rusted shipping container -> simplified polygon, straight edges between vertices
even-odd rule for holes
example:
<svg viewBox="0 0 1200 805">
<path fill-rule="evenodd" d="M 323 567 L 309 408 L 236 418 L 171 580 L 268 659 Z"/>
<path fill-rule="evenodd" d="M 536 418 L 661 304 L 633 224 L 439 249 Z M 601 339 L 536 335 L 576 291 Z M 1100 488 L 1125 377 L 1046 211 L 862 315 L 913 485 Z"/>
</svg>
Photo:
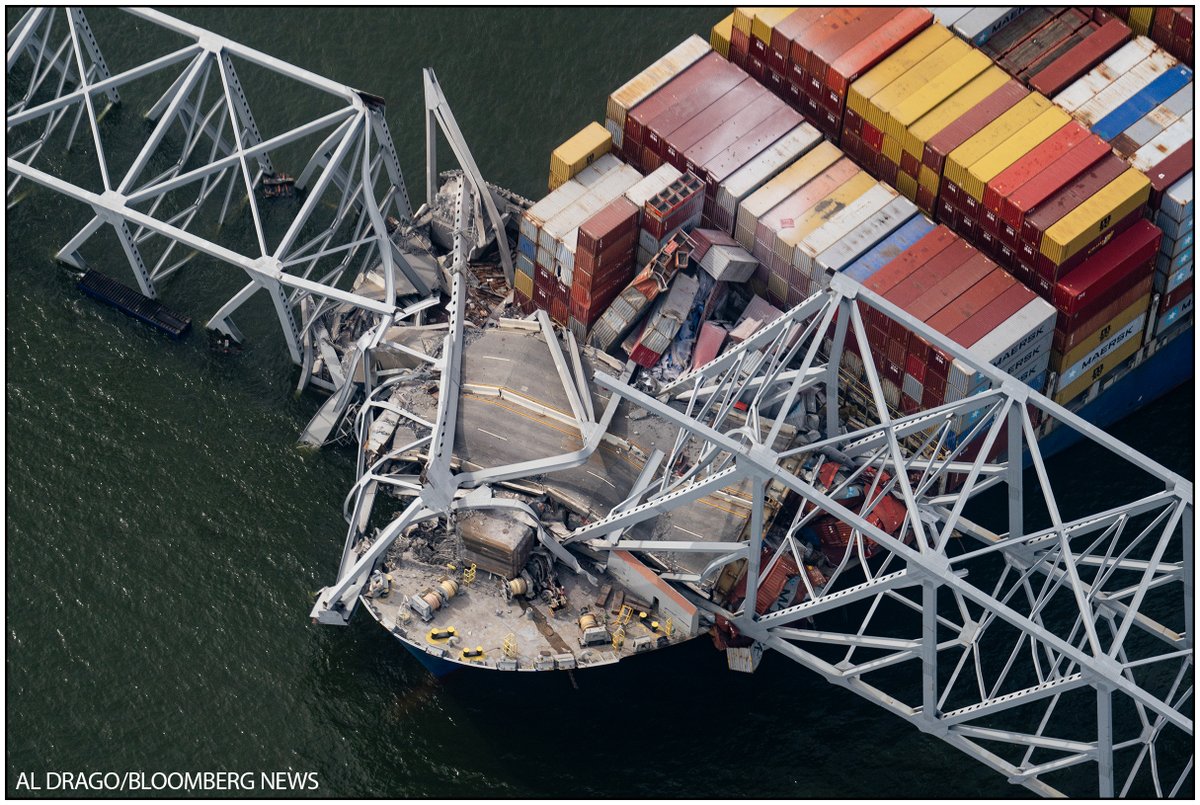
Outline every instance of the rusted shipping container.
<svg viewBox="0 0 1200 805">
<path fill-rule="evenodd" d="M 1087 38 L 1047 64 L 1034 76 L 1030 78 L 1029 85 L 1034 89 L 1048 96 L 1054 96 L 1089 71 L 1122 46 L 1132 37 L 1132 32 L 1123 21 L 1113 18 L 1103 24 Z"/>
</svg>

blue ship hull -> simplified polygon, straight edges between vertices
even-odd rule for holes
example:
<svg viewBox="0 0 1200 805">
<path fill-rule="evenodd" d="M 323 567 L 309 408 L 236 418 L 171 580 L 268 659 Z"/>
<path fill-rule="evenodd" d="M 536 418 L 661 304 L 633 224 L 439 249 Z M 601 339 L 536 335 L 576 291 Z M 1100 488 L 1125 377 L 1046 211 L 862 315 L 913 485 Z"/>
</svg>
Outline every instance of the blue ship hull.
<svg viewBox="0 0 1200 805">
<path fill-rule="evenodd" d="M 1106 430 L 1112 425 L 1194 377 L 1195 345 L 1193 328 L 1189 327 L 1189 331 L 1180 334 L 1139 365 L 1133 368 L 1121 379 L 1079 410 L 1077 414 L 1090 423 Z M 1081 437 L 1073 428 L 1059 427 L 1037 441 L 1044 456 L 1053 455 L 1076 443 Z"/>
<path fill-rule="evenodd" d="M 442 678 L 465 667 L 461 664 L 455 663 L 439 658 L 420 650 L 401 640 L 404 647 L 432 674 L 438 678 Z"/>
</svg>

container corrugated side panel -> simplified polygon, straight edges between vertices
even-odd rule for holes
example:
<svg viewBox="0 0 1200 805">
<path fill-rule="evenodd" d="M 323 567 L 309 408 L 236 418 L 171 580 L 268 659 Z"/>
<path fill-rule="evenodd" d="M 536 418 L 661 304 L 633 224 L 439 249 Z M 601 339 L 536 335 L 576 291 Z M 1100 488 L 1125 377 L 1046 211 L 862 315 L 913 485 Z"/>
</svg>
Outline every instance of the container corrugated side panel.
<svg viewBox="0 0 1200 805">
<path fill-rule="evenodd" d="M 925 86 L 971 52 L 971 48 L 958 38 L 949 38 L 935 50 L 904 72 L 870 99 L 866 114 L 861 115 L 877 129 L 886 133 L 891 133 L 894 139 L 898 136 L 889 129 L 888 118 L 893 111 Z"/>
<path fill-rule="evenodd" d="M 868 219 L 860 223 L 831 246 L 817 255 L 813 275 L 813 282 L 820 287 L 828 287 L 830 275 L 843 269 L 857 258 L 879 243 L 909 220 L 920 214 L 914 203 L 903 197 L 897 197 Z"/>
<path fill-rule="evenodd" d="M 1177 221 L 1183 221 L 1194 216 L 1194 172 L 1189 172 L 1185 177 L 1171 186 L 1164 195 L 1160 209 L 1161 213 L 1165 214 Z"/>
<path fill-rule="evenodd" d="M 935 224 L 924 216 L 916 216 L 845 268 L 843 273 L 861 283 L 865 282 L 868 278 L 934 229 Z"/>
<path fill-rule="evenodd" d="M 1046 230 L 1042 239 L 1041 252 L 1046 255 L 1056 264 L 1060 264 L 1100 236 L 1107 227 L 1120 221 L 1148 200 L 1150 191 L 1150 181 L 1136 169 L 1129 169 Z"/>
<path fill-rule="evenodd" d="M 607 107 L 607 117 L 617 123 L 623 130 L 627 112 L 696 61 L 712 50 L 711 46 L 698 36 L 692 35 L 622 86 L 609 96 Z"/>
<path fill-rule="evenodd" d="M 1178 121 L 1167 128 L 1135 153 L 1129 161 L 1132 166 L 1144 172 L 1148 172 L 1166 157 L 1185 145 L 1193 136 L 1193 112 L 1189 112 Z"/>
<path fill-rule="evenodd" d="M 931 77 L 898 104 L 888 115 L 886 133 L 902 146 L 907 142 L 907 130 L 921 118 L 989 68 L 992 64 L 982 52 L 969 49 L 962 57 L 936 75 Z"/>
<path fill-rule="evenodd" d="M 960 89 L 912 124 L 906 134 L 902 149 L 920 161 L 923 155 L 925 143 L 944 128 L 949 125 L 1006 83 L 1010 77 L 998 67 L 991 66 Z"/>
<path fill-rule="evenodd" d="M 933 25 L 923 31 L 852 84 L 847 97 L 847 108 L 855 112 L 865 119 L 870 99 L 904 73 L 947 41 L 953 36 L 949 30 L 941 25 Z"/>
<path fill-rule="evenodd" d="M 785 245 L 785 249 L 791 247 L 789 262 L 807 276 L 813 276 L 814 258 L 843 238 L 861 224 L 875 216 L 897 197 L 896 191 L 881 183 L 877 183 L 860 196 L 848 204 L 841 210 L 802 239 Z"/>
<path fill-rule="evenodd" d="M 798 189 L 826 171 L 844 157 L 841 151 L 825 140 L 748 197 L 738 208 L 735 236 L 743 247 L 752 251 L 759 218 Z"/>
<path fill-rule="evenodd" d="M 1097 121 L 1092 126 L 1093 132 L 1107 140 L 1112 139 L 1173 96 L 1182 91 L 1191 84 L 1193 77 L 1192 71 L 1184 65 L 1174 65 L 1138 91 L 1122 104 Z"/>
<path fill-rule="evenodd" d="M 771 179 L 795 160 L 816 146 L 822 139 L 821 135 L 810 123 L 802 123 L 774 144 L 749 161 L 731 175 L 718 187 L 716 200 L 718 206 L 729 211 L 732 216 L 737 203 Z"/>
<path fill-rule="evenodd" d="M 1114 137 L 1111 141 L 1115 150 L 1124 155 L 1129 156 L 1187 113 L 1193 110 L 1194 102 L 1194 85 L 1191 83 L 1157 106 Z"/>
<path fill-rule="evenodd" d="M 947 156 L 943 176 L 962 188 L 966 182 L 966 174 L 969 167 L 992 151 L 1006 139 L 1038 116 L 1050 106 L 1049 100 L 1037 94 L 1029 94 L 980 130 Z"/>
<path fill-rule="evenodd" d="M 1118 108 L 1169 70 L 1175 63 L 1175 59 L 1164 51 L 1156 50 L 1146 59 L 1136 65 L 1125 74 L 1119 77 L 1088 101 L 1072 111 L 1072 115 L 1087 125 L 1092 126 Z"/>
<path fill-rule="evenodd" d="M 1124 45 L 1091 71 L 1054 97 L 1054 103 L 1070 113 L 1089 101 L 1098 93 L 1122 76 L 1126 74 L 1136 65 L 1150 56 L 1156 47 L 1152 41 L 1144 37 L 1138 37 Z"/>
<path fill-rule="evenodd" d="M 960 186 L 977 201 L 982 201 L 985 186 L 1000 173 L 1070 122 L 1069 114 L 1051 105 L 1030 122 L 1018 130 L 970 167 L 964 177 L 964 183 Z"/>
</svg>

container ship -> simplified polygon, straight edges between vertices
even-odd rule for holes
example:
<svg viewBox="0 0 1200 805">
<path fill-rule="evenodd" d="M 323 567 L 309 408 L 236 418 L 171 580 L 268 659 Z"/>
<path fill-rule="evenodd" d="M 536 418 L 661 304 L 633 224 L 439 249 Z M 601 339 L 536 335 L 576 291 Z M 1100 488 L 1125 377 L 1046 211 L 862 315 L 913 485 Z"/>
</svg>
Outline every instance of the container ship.
<svg viewBox="0 0 1200 805">
<path fill-rule="evenodd" d="M 628 365 L 648 392 L 661 394 L 682 376 L 746 342 L 843 274 L 1017 380 L 1102 428 L 1191 378 L 1194 364 L 1192 110 L 1190 9 L 1158 9 L 1148 21 L 1141 9 L 739 8 L 710 31 L 680 43 L 608 96 L 603 122 L 590 122 L 551 154 L 547 195 L 520 212 L 512 302 L 526 321 L 507 320 L 468 350 L 465 383 L 512 402 L 455 457 L 497 451 L 509 462 L 532 458 L 507 438 L 531 411 L 567 423 L 582 400 L 557 387 L 552 363 L 577 354 L 583 377 Z M 672 580 L 732 609 L 744 594 L 746 561 L 717 568 L 637 552 L 587 553 L 606 574 L 557 574 L 557 558 L 537 549 L 550 522 L 568 545 L 572 531 L 623 504 L 660 450 L 687 464 L 700 458 L 671 453 L 672 430 L 653 416 L 637 422 L 620 409 L 603 449 L 579 469 L 510 488 L 514 509 L 533 504 L 538 521 L 479 513 L 458 523 L 456 550 L 421 536 L 399 541 L 362 598 L 369 612 L 439 674 L 459 664 L 517 671 L 600 665 L 706 633 L 727 650 L 747 643 L 680 594 Z M 864 323 L 883 397 L 895 418 L 965 399 L 987 385 L 980 373 L 884 313 L 867 310 Z M 835 569 L 870 560 L 871 548 L 852 556 L 853 531 L 828 517 L 805 529 L 803 559 L 773 563 L 757 603 L 760 616 L 801 601 Z M 675 531 L 731 544 L 743 536 L 751 514 L 744 488 L 734 484 L 676 514 Z M 850 430 L 871 423 L 870 368 L 849 342 L 840 372 L 842 420 Z M 983 410 L 956 416 L 939 449 L 1003 456 L 1003 440 L 982 444 Z M 833 461 L 793 469 L 826 490 L 840 489 L 852 467 Z M 1079 436 L 1050 417 L 1034 421 L 1044 456 L 1061 449 Z M 875 500 L 874 518 L 884 530 L 900 528 L 904 507 L 896 491 Z M 499 578 L 499 592 L 465 602 L 463 592 L 480 577 Z M 766 491 L 766 527 L 789 503 L 783 488 Z M 404 397 L 418 421 L 433 420 L 438 401 Z M 489 360 L 531 367 L 523 377 L 484 368 Z M 596 416 L 612 397 L 583 387 Z M 639 539 L 664 538 L 643 526 Z"/>
</svg>

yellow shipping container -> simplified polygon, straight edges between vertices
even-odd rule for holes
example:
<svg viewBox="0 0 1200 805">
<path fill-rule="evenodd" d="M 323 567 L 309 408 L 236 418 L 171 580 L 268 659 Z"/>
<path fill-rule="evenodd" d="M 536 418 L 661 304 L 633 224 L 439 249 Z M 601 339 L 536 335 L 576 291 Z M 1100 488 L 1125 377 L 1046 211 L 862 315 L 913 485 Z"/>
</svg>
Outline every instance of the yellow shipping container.
<svg viewBox="0 0 1200 805">
<path fill-rule="evenodd" d="M 926 165 L 922 164 L 919 171 L 918 180 L 920 185 L 930 191 L 936 196 L 938 192 L 940 183 L 940 177 L 938 173 Z"/>
<path fill-rule="evenodd" d="M 961 186 L 966 192 L 978 201 L 982 201 L 983 192 L 988 182 L 1068 123 L 1071 119 L 1069 115 L 1056 106 L 1051 106 L 1032 121 L 1020 129 L 991 152 L 969 168 Z"/>
<path fill-rule="evenodd" d="M 610 151 L 612 147 L 612 134 L 603 126 L 594 122 L 589 124 L 583 129 L 553 151 L 551 157 L 549 185 L 551 192 L 589 165 L 596 159 Z"/>
<path fill-rule="evenodd" d="M 748 250 L 754 249 L 755 229 L 758 218 L 807 183 L 844 157 L 843 152 L 827 140 L 822 142 L 744 200 L 739 207 L 734 236 Z"/>
<path fill-rule="evenodd" d="M 902 148 L 899 141 L 889 136 L 885 135 L 883 139 L 881 151 L 885 157 L 895 164 L 899 165 Z"/>
<path fill-rule="evenodd" d="M 1135 335 L 1124 340 L 1114 349 L 1097 358 L 1094 362 L 1088 365 L 1087 370 L 1080 376 L 1055 392 L 1053 399 L 1061 405 L 1073 400 L 1085 393 L 1094 385 L 1100 382 L 1123 362 L 1135 354 L 1141 346 L 1142 339 L 1141 335 Z"/>
<path fill-rule="evenodd" d="M 889 114 L 897 107 L 927 84 L 930 80 L 944 71 L 970 51 L 970 46 L 955 36 L 947 41 L 899 77 L 871 99 L 869 121 L 882 131 L 887 131 Z"/>
<path fill-rule="evenodd" d="M 1150 183 L 1146 176 L 1136 169 L 1130 168 L 1045 231 L 1040 249 L 1055 265 L 1059 265 L 1090 244 L 1111 226 L 1119 222 L 1133 211 L 1147 203 L 1150 191 Z"/>
<path fill-rule="evenodd" d="M 1135 36 L 1143 36 L 1148 34 L 1152 25 L 1154 11 L 1154 7 L 1131 7 L 1128 21 L 1130 28 Z"/>
<path fill-rule="evenodd" d="M 731 14 L 713 26 L 710 37 L 710 46 L 723 57 L 729 59 L 731 34 L 733 29 L 733 14 Z"/>
<path fill-rule="evenodd" d="M 992 63 L 985 54 L 978 50 L 970 49 L 948 67 L 924 82 L 920 87 L 898 103 L 888 114 L 887 132 L 903 145 L 908 129 L 920 118 L 989 67 Z"/>
<path fill-rule="evenodd" d="M 907 198 L 911 201 L 915 201 L 918 185 L 917 179 L 903 172 L 898 172 L 896 182 L 896 188 Z"/>
<path fill-rule="evenodd" d="M 795 221 L 793 226 L 785 229 L 781 227 L 775 234 L 772 250 L 792 264 L 796 245 L 846 207 L 880 183 L 864 171 L 860 171 L 803 213 Z"/>
<path fill-rule="evenodd" d="M 931 78 L 939 74 L 963 56 L 970 50 L 970 46 L 956 37 L 952 37 L 893 81 L 885 88 L 871 98 L 866 119 L 879 130 L 886 131 L 889 113 L 897 106 L 926 84 Z"/>
<path fill-rule="evenodd" d="M 1060 373 L 1073 367 L 1091 353 L 1101 347 L 1107 341 L 1119 335 L 1122 328 L 1135 323 L 1139 316 L 1144 316 L 1148 311 L 1152 294 L 1148 293 L 1120 312 L 1093 333 L 1072 347 L 1065 355 L 1056 351 L 1052 353 L 1051 368 Z"/>
<path fill-rule="evenodd" d="M 1038 93 L 1031 93 L 959 146 L 947 156 L 943 175 L 945 179 L 953 182 L 961 188 L 964 184 L 968 168 L 996 148 L 999 144 L 1051 106 L 1050 101 Z"/>
<path fill-rule="evenodd" d="M 988 68 L 962 88 L 919 119 L 909 127 L 902 148 L 920 161 L 923 155 L 925 144 L 943 129 L 952 123 L 1008 81 L 1010 77 L 1001 68 L 993 66 Z"/>
<path fill-rule="evenodd" d="M 733 16 L 733 28 L 749 36 L 751 32 L 753 21 L 758 14 L 765 11 L 770 11 L 772 7 L 736 7 Z"/>
<path fill-rule="evenodd" d="M 760 11 L 751 22 L 751 35 L 768 45 L 770 44 L 771 34 L 775 25 L 797 10 L 796 7 L 774 7 Z"/>
<path fill-rule="evenodd" d="M 534 291 L 534 281 L 532 276 L 521 271 L 516 271 L 514 277 L 514 283 L 516 292 L 528 299 L 532 299 Z"/>
<path fill-rule="evenodd" d="M 847 107 L 865 119 L 870 99 L 947 41 L 954 35 L 945 27 L 935 23 L 923 31 L 852 84 L 847 97 Z"/>
</svg>

